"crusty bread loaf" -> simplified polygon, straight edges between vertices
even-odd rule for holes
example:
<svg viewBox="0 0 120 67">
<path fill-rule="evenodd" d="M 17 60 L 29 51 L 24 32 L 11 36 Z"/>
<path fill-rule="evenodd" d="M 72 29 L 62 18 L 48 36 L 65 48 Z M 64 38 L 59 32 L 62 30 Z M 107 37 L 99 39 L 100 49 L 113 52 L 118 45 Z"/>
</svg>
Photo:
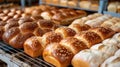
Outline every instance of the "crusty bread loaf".
<svg viewBox="0 0 120 67">
<path fill-rule="evenodd" d="M 43 59 L 48 62 L 56 66 L 57 67 L 67 67 L 70 63 L 73 56 L 73 53 L 69 50 L 62 46 L 58 43 L 52 43 L 50 44 L 44 49 L 43 54 Z"/>
<path fill-rule="evenodd" d="M 32 37 L 27 39 L 24 44 L 24 52 L 29 55 L 29 56 L 34 57 L 42 56 L 43 48 L 43 44 L 42 46 L 41 39 L 43 39 L 39 36 L 34 36 Z"/>
<path fill-rule="evenodd" d="M 93 32 L 89 31 L 83 31 L 75 35 L 75 39 L 76 38 L 79 40 L 83 41 L 87 46 L 89 48 L 95 44 L 101 42 L 102 41 L 101 37 L 97 34 Z"/>
</svg>

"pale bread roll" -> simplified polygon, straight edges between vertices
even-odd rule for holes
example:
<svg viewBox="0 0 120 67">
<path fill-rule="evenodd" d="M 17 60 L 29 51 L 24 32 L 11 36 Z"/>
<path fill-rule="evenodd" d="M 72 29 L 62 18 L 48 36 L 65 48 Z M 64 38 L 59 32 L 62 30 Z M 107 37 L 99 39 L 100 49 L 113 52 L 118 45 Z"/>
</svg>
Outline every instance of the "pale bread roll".
<svg viewBox="0 0 120 67">
<path fill-rule="evenodd" d="M 102 44 L 97 44 L 91 47 L 90 49 L 95 50 L 97 50 L 104 53 L 105 54 L 107 55 L 105 55 L 107 59 L 109 57 L 113 55 L 114 55 L 114 53 L 118 50 L 117 46 L 113 45 L 105 45 L 101 43 Z"/>
<path fill-rule="evenodd" d="M 120 67 L 120 57 L 114 56 L 111 57 L 104 61 L 102 65 L 99 67 Z"/>
<path fill-rule="evenodd" d="M 120 57 L 120 49 L 118 49 L 115 53 L 114 55 Z"/>
<path fill-rule="evenodd" d="M 103 62 L 104 56 L 101 54 L 103 53 L 96 50 L 85 49 L 87 50 L 83 50 L 78 53 L 73 57 L 72 62 L 73 67 L 99 67 L 99 65 Z M 99 60 L 99 61 L 98 62 L 98 60 Z"/>
</svg>

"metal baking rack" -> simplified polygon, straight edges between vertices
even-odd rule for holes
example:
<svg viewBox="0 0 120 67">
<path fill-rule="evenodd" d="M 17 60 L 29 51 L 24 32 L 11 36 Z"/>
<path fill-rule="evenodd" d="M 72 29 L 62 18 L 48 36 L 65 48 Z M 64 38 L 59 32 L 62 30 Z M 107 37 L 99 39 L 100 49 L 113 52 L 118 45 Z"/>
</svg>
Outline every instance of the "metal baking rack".
<svg viewBox="0 0 120 67">
<path fill-rule="evenodd" d="M 24 53 L 23 49 L 17 49 L 13 48 L 5 43 L 1 41 L 0 42 L 0 59 L 7 64 L 7 67 L 54 67 L 52 64 L 48 63 L 45 61 L 44 61 L 42 57 L 34 58 L 33 58 L 29 56 Z"/>
</svg>

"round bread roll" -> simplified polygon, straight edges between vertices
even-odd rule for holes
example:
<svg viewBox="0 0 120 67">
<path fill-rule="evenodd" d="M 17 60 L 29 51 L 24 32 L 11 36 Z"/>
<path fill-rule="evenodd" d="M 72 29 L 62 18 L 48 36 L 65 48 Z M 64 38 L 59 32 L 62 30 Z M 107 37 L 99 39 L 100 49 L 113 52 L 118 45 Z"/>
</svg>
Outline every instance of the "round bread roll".
<svg viewBox="0 0 120 67">
<path fill-rule="evenodd" d="M 24 52 L 30 56 L 35 58 L 36 57 L 41 56 L 43 51 L 43 46 L 41 42 L 42 38 L 39 36 L 35 36 L 28 38 L 24 43 Z"/>
<path fill-rule="evenodd" d="M 104 58 L 103 53 L 100 52 L 96 50 L 92 50 L 86 49 L 84 50 L 83 50 L 78 53 L 73 57 L 72 61 L 72 65 L 75 67 L 99 67 L 100 65 L 104 60 Z M 98 60 L 99 60 L 99 61 L 98 62 Z"/>
<path fill-rule="evenodd" d="M 51 20 L 53 15 L 50 11 L 46 11 L 42 12 L 40 16 L 44 19 L 49 20 Z"/>
<path fill-rule="evenodd" d="M 120 57 L 116 56 L 113 56 L 109 58 L 102 63 L 104 64 L 101 64 L 101 67 L 120 67 Z"/>
<path fill-rule="evenodd" d="M 69 50 L 65 48 L 58 43 L 52 43 L 50 44 L 44 49 L 43 54 L 43 59 L 48 62 L 56 66 L 57 67 L 67 67 L 70 63 L 73 56 L 73 53 Z"/>
<path fill-rule="evenodd" d="M 55 31 L 55 33 L 57 33 L 61 34 L 61 35 L 63 38 L 70 37 L 74 36 L 76 33 L 73 29 L 66 27 L 59 27 L 61 28 L 57 28 Z"/>
</svg>

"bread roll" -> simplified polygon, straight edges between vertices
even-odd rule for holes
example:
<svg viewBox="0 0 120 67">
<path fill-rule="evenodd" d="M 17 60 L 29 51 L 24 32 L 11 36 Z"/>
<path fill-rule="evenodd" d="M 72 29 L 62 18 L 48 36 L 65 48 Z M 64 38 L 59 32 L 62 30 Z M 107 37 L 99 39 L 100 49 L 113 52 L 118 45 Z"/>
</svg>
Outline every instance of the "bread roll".
<svg viewBox="0 0 120 67">
<path fill-rule="evenodd" d="M 97 28 L 93 28 L 89 30 L 99 35 L 101 38 L 103 40 L 110 37 L 115 33 L 112 29 L 103 27 L 99 27 Z"/>
<path fill-rule="evenodd" d="M 29 17 L 21 17 L 19 21 L 17 22 L 20 24 L 27 22 L 32 22 L 34 20 L 32 19 L 28 16 Z"/>
<path fill-rule="evenodd" d="M 70 28 L 66 27 L 59 27 L 61 28 L 57 28 L 55 31 L 55 33 L 57 33 L 61 34 L 61 35 L 63 38 L 70 37 L 74 36 L 76 33 L 75 31 Z"/>
<path fill-rule="evenodd" d="M 41 42 L 41 37 L 37 36 L 34 36 L 29 38 L 25 41 L 24 46 L 24 52 L 30 56 L 33 57 L 37 57 L 42 55 L 43 50 L 43 46 Z"/>
<path fill-rule="evenodd" d="M 22 24 L 19 26 L 19 30 L 20 29 L 22 33 L 27 32 L 33 32 L 35 29 L 36 28 L 38 27 L 37 23 L 33 22 L 27 22 Z"/>
<path fill-rule="evenodd" d="M 103 42 L 102 43 L 106 45 L 113 45 L 118 46 L 118 44 L 117 40 L 113 39 L 114 38 L 111 38 L 103 40 Z"/>
<path fill-rule="evenodd" d="M 49 20 L 51 20 L 53 15 L 50 11 L 46 11 L 42 12 L 40 16 L 44 19 Z"/>
<path fill-rule="evenodd" d="M 120 65 L 120 57 L 114 56 L 113 56 L 109 58 L 102 63 L 104 64 L 101 64 L 101 67 L 119 67 Z"/>
<path fill-rule="evenodd" d="M 44 45 L 45 48 L 47 45 L 51 43 L 56 43 L 54 42 L 59 43 L 63 38 L 59 33 L 51 32 L 47 32 L 49 33 L 45 33 L 42 37 L 42 42 Z"/>
<path fill-rule="evenodd" d="M 114 53 L 118 50 L 117 46 L 115 46 L 114 44 L 112 45 L 113 44 L 109 45 L 104 44 L 106 45 L 102 44 L 97 44 L 93 46 L 89 49 L 96 50 L 97 50 L 103 53 L 104 53 L 105 58 L 107 58 L 113 55 L 114 55 Z"/>
<path fill-rule="evenodd" d="M 90 26 L 85 24 L 86 25 L 82 25 L 75 23 L 77 24 L 73 23 L 75 24 L 72 24 L 68 27 L 72 29 L 77 33 L 78 33 L 82 31 L 85 31 L 91 28 Z"/>
<path fill-rule="evenodd" d="M 89 31 L 82 31 L 82 32 L 75 35 L 75 39 L 76 37 L 77 39 L 82 41 L 85 42 L 85 43 L 87 46 L 89 48 L 95 44 L 98 43 L 102 41 L 101 37 L 97 34 L 93 32 Z"/>
<path fill-rule="evenodd" d="M 120 49 L 118 49 L 115 53 L 114 55 L 120 57 Z"/>
<path fill-rule="evenodd" d="M 83 50 L 78 53 L 73 57 L 72 61 L 72 65 L 75 67 L 99 67 L 99 66 L 103 61 L 104 57 L 101 52 L 100 52 L 96 50 L 92 50 L 86 49 L 87 50 Z M 98 62 L 98 60 L 99 60 L 99 61 Z"/>
<path fill-rule="evenodd" d="M 70 63 L 73 56 L 73 53 L 69 50 L 61 46 L 59 45 L 61 44 L 56 43 L 52 43 L 50 44 L 44 49 L 43 54 L 43 59 L 48 62 L 56 66 L 57 67 L 67 67 Z"/>
<path fill-rule="evenodd" d="M 119 44 L 120 42 L 120 33 L 116 33 L 113 37 L 113 39 L 115 39 Z"/>
<path fill-rule="evenodd" d="M 75 54 L 79 52 L 80 50 L 87 49 L 87 45 L 83 42 L 78 40 L 78 39 L 71 37 L 70 37 L 63 39 L 60 43 L 61 45 L 70 50 L 71 50 L 72 53 Z"/>
<path fill-rule="evenodd" d="M 14 27 L 10 29 L 4 33 L 2 37 L 4 42 L 9 43 L 9 39 L 10 40 L 19 33 L 20 33 L 20 31 L 18 27 Z"/>
<path fill-rule="evenodd" d="M 117 32 L 120 32 L 120 22 L 118 23 L 114 24 L 116 25 L 111 26 L 111 30 L 112 29 Z"/>
<path fill-rule="evenodd" d="M 9 45 L 15 48 L 23 48 L 23 45 L 26 39 L 30 38 L 31 36 L 35 36 L 31 33 L 23 33 L 25 34 L 20 33 L 18 34 L 11 39 L 9 41 Z"/>
</svg>

